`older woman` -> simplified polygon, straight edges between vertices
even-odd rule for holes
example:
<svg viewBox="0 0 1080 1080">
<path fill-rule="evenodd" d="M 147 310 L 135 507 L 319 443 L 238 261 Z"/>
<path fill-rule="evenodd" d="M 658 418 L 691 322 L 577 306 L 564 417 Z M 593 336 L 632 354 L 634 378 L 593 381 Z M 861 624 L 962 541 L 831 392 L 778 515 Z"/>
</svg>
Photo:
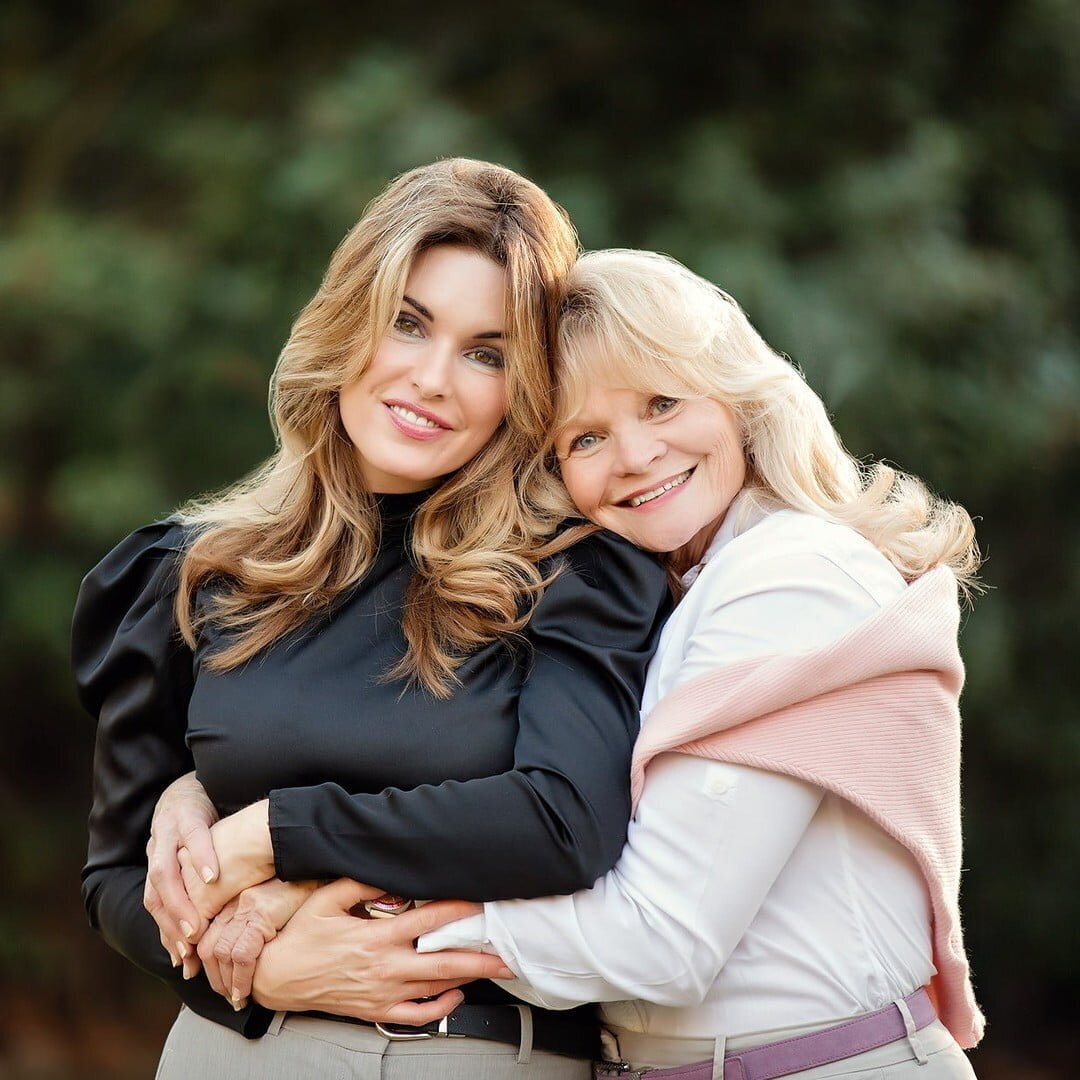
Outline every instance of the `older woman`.
<svg viewBox="0 0 1080 1080">
<path fill-rule="evenodd" d="M 697 1079 L 972 1077 L 961 1049 L 979 1040 L 983 1023 L 972 995 L 958 918 L 959 844 L 958 586 L 969 587 L 978 559 L 969 515 L 884 465 L 862 466 L 845 452 L 820 401 L 793 366 L 766 346 L 730 297 L 662 255 L 614 250 L 585 256 L 573 271 L 559 337 L 563 414 L 554 445 L 563 482 L 581 514 L 665 557 L 682 599 L 668 622 L 647 679 L 633 773 L 636 813 L 620 862 L 594 888 L 569 896 L 485 904 L 483 913 L 426 936 L 420 949 L 479 945 L 501 956 L 520 978 L 510 988 L 528 1001 L 556 1008 L 600 1000 L 609 1033 L 605 1074 Z"/>
<path fill-rule="evenodd" d="M 417 958 L 410 939 L 439 920 L 421 911 L 391 927 L 367 921 L 361 947 L 341 941 L 318 986 L 283 983 L 276 991 L 277 1016 L 247 1000 L 251 969 L 209 964 L 210 980 L 199 974 L 193 950 L 210 916 L 259 928 L 260 944 L 279 930 L 321 879 L 348 876 L 405 895 L 486 899 L 585 888 L 614 863 L 623 842 L 629 808 L 626 778 L 645 668 L 665 602 L 664 574 L 652 559 L 610 533 L 575 539 L 545 507 L 539 452 L 552 419 L 548 335 L 552 297 L 577 252 L 566 216 L 534 184 L 496 165 L 454 159 L 413 171 L 391 184 L 339 246 L 319 290 L 297 319 L 274 373 L 274 411 L 280 449 L 262 469 L 230 490 L 130 536 L 86 578 L 74 616 L 74 664 L 82 700 L 98 722 L 90 848 L 83 893 L 92 922 L 120 952 L 169 983 L 186 1004 L 169 1036 L 159 1078 L 587 1076 L 597 1037 L 592 1016 L 525 1013 L 488 982 L 455 991 L 460 982 L 506 970 L 490 957 Z M 187 918 L 168 916 L 159 900 L 168 875 L 148 881 L 146 848 L 154 805 L 166 785 L 195 768 L 212 802 L 219 869 L 197 864 L 205 891 Z M 332 983 L 343 971 L 355 993 L 363 948 L 372 941 L 390 948 L 404 989 L 390 1001 L 360 1009 Z M 398 1042 L 392 1029 L 346 1022 L 360 1015 L 415 1024 L 452 1010 L 453 1051 L 423 1040 Z"/>
</svg>

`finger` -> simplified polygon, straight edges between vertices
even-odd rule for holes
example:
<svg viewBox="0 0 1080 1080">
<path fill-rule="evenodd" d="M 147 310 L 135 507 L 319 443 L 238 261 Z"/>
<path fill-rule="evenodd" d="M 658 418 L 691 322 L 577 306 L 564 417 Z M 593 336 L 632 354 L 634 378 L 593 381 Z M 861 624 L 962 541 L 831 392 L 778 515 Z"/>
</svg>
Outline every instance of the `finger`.
<svg viewBox="0 0 1080 1080">
<path fill-rule="evenodd" d="M 180 843 L 190 854 L 193 865 L 200 879 L 208 884 L 217 879 L 219 872 L 219 866 L 209 827 L 204 818 L 189 817 L 185 815 L 181 817 L 179 824 Z"/>
<path fill-rule="evenodd" d="M 181 965 L 181 960 L 174 947 L 166 937 L 165 932 L 159 932 L 159 936 L 163 949 L 168 953 L 173 969 Z"/>
<path fill-rule="evenodd" d="M 148 877 L 144 883 L 143 906 L 157 924 L 162 944 L 169 956 L 173 967 L 178 967 L 182 959 L 182 950 L 178 949 L 178 943 L 182 943 L 182 934 L 178 927 L 167 915 L 159 894 Z"/>
<path fill-rule="evenodd" d="M 305 903 L 309 912 L 316 915 L 329 916 L 347 912 L 358 903 L 383 895 L 385 891 L 347 878 L 341 878 L 317 889 Z"/>
<path fill-rule="evenodd" d="M 204 929 L 210 920 L 220 912 L 220 906 L 210 899 L 206 885 L 199 875 L 186 848 L 180 848 L 177 855 L 183 887 L 196 911 Z"/>
<path fill-rule="evenodd" d="M 198 953 L 208 980 L 213 990 L 223 996 L 228 997 L 228 991 L 227 984 L 223 981 L 216 950 L 226 923 L 219 924 L 216 919 L 198 944 Z"/>
<path fill-rule="evenodd" d="M 444 993 L 448 990 L 460 988 L 466 980 L 425 981 L 408 983 L 403 984 L 403 992 L 408 994 L 406 1000 L 414 1000 L 424 998 L 434 998 Z"/>
<path fill-rule="evenodd" d="M 242 1004 L 250 996 L 256 963 L 267 941 L 262 932 L 256 926 L 248 925 L 238 938 L 232 950 L 232 967 L 231 1000 L 235 1007 Z"/>
<path fill-rule="evenodd" d="M 420 981 L 437 981 L 456 980 L 460 982 L 478 979 L 511 979 L 515 977 L 499 956 L 464 950 L 446 950 L 440 952 L 425 954 L 414 954 L 402 959 L 399 974 L 404 979 Z"/>
<path fill-rule="evenodd" d="M 159 843 L 149 861 L 147 878 L 161 900 L 162 910 L 169 924 L 162 928 L 190 942 L 197 941 L 206 928 L 206 924 L 192 902 L 182 877 L 176 851 L 166 852 Z"/>
<path fill-rule="evenodd" d="M 403 1002 L 387 1010 L 379 1019 L 385 1022 L 398 1023 L 416 1026 L 432 1022 L 450 1014 L 464 1001 L 464 994 L 457 990 L 448 990 L 433 1001 L 425 1002 Z"/>
<path fill-rule="evenodd" d="M 426 933 L 475 913 L 475 905 L 468 901 L 454 900 L 443 900 L 434 902 L 386 921 L 391 927 L 390 940 L 401 942 L 412 941 Z"/>
</svg>

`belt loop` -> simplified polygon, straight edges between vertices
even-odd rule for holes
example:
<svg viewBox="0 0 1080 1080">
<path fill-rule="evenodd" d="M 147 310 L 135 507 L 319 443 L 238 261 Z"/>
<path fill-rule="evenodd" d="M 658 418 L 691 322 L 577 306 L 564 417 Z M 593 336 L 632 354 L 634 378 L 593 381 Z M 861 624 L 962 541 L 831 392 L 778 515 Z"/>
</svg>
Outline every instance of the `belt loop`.
<svg viewBox="0 0 1080 1080">
<path fill-rule="evenodd" d="M 712 1080 L 724 1080 L 724 1073 L 726 1046 L 726 1036 L 720 1036 L 715 1039 L 714 1046 L 712 1076 Z"/>
<path fill-rule="evenodd" d="M 917 1030 L 911 1013 L 906 1001 L 900 999 L 893 1002 L 903 1020 L 908 1041 L 917 1063 L 921 1066 L 926 1064 L 928 1060 L 920 1034 Z"/>
<path fill-rule="evenodd" d="M 266 1033 L 270 1035 L 276 1035 L 278 1034 L 287 1015 L 286 1011 L 279 1011 L 274 1013 Z"/>
<path fill-rule="evenodd" d="M 527 1005 L 519 1004 L 515 1006 L 519 1012 L 520 1024 L 520 1036 L 519 1051 L 516 1060 L 518 1064 L 526 1064 L 530 1062 L 533 1045 L 533 1021 L 531 1007 Z"/>
</svg>

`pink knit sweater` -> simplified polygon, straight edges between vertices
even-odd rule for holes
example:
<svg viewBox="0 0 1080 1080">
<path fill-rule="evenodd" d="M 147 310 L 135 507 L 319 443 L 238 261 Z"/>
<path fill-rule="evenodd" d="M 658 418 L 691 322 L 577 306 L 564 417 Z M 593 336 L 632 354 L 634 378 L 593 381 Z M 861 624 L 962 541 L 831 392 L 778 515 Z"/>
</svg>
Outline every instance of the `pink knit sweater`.
<svg viewBox="0 0 1080 1080">
<path fill-rule="evenodd" d="M 978 1044 L 985 1022 L 974 998 L 962 937 L 958 904 L 961 851 L 959 695 L 964 679 L 957 643 L 959 613 L 955 577 L 942 566 L 915 581 L 892 603 L 830 645 L 813 652 L 769 656 L 733 663 L 683 685 L 659 702 L 646 719 L 634 752 L 631 783 L 635 808 L 642 791 L 645 767 L 656 754 L 673 750 L 790 775 L 813 783 L 850 801 L 913 853 L 927 881 L 933 910 L 933 961 L 937 971 L 931 985 L 942 1021 L 963 1048 Z"/>
</svg>

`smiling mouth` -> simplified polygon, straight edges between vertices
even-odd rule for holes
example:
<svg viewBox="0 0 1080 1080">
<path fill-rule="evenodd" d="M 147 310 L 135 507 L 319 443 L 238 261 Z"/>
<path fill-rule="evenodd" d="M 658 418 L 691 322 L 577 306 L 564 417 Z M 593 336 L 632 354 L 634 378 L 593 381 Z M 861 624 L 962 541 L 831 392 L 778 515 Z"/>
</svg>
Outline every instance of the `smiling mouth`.
<svg viewBox="0 0 1080 1080">
<path fill-rule="evenodd" d="M 661 483 L 654 488 L 621 501 L 616 505 L 632 508 L 636 508 L 660 497 L 668 492 L 685 484 L 694 472 L 693 467 Z"/>
<path fill-rule="evenodd" d="M 395 404 L 388 404 L 387 406 L 390 411 L 407 422 L 418 427 L 434 429 L 440 429 L 442 426 L 429 418 L 421 415 L 403 406 Z"/>
</svg>

